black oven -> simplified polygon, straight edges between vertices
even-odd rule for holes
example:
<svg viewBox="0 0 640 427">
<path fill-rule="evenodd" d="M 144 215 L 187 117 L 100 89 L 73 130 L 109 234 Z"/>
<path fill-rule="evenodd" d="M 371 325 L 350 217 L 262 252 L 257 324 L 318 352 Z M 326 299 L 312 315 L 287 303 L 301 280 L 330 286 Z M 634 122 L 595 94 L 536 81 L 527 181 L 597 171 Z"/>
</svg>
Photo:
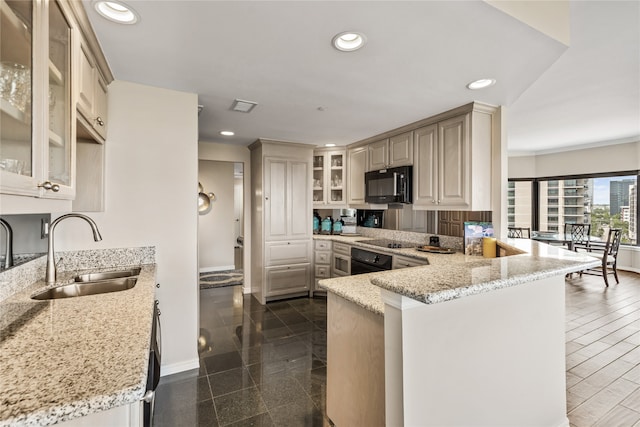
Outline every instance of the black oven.
<svg viewBox="0 0 640 427">
<path fill-rule="evenodd" d="M 153 418 L 155 398 L 155 391 L 158 385 L 160 378 L 161 356 L 161 332 L 160 317 L 161 313 L 158 306 L 159 301 L 155 299 L 154 313 L 152 327 L 147 381 L 145 394 L 142 399 L 143 401 L 143 414 L 144 418 L 143 425 L 146 427 L 151 427 L 153 424 Z"/>
<path fill-rule="evenodd" d="M 375 171 L 365 172 L 365 201 L 368 203 L 382 204 L 397 203 L 404 203 L 408 204 L 412 203 L 412 166 L 404 166 L 402 167 L 392 168 Z"/>
<path fill-rule="evenodd" d="M 390 270 L 392 269 L 392 256 L 390 255 L 382 254 L 354 247 L 351 247 L 351 275 L 361 274 L 375 272 Z"/>
</svg>

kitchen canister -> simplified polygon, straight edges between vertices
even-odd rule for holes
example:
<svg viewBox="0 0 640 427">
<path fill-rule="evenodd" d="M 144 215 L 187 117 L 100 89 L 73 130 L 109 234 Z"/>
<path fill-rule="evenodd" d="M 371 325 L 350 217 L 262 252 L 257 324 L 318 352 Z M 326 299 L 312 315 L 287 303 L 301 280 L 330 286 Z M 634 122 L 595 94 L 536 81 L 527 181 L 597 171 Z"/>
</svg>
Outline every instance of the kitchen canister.
<svg viewBox="0 0 640 427">
<path fill-rule="evenodd" d="M 332 230 L 332 234 L 337 235 L 341 234 L 342 232 L 343 221 L 339 219 L 336 219 L 333 224 Z"/>
<path fill-rule="evenodd" d="M 321 225 L 321 234 L 325 234 L 330 235 L 332 231 L 332 226 L 333 222 L 331 217 L 327 216 L 322 220 Z"/>
</svg>

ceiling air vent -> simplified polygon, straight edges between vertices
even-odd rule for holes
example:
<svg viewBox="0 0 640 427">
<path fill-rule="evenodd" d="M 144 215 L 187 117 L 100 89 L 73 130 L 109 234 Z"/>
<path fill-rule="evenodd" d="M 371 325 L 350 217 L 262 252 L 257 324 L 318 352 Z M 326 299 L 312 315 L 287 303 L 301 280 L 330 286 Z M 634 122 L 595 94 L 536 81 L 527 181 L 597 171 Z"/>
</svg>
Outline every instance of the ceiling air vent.
<svg viewBox="0 0 640 427">
<path fill-rule="evenodd" d="M 248 101 L 239 99 L 235 99 L 231 107 L 231 110 L 240 112 L 247 113 L 251 112 L 252 110 L 257 104 L 256 102 Z"/>
</svg>

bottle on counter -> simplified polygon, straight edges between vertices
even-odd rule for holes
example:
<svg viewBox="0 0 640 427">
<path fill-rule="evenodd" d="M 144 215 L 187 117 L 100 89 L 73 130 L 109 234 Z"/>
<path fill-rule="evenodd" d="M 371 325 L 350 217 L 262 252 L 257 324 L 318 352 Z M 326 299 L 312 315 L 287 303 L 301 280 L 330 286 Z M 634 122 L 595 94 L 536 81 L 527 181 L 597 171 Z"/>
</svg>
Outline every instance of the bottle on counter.
<svg viewBox="0 0 640 427">
<path fill-rule="evenodd" d="M 342 220 L 340 219 L 336 219 L 333 224 L 332 229 L 332 234 L 336 235 L 340 235 L 342 232 L 342 228 L 344 224 Z"/>
<path fill-rule="evenodd" d="M 333 221 L 331 217 L 332 216 L 327 216 L 322 220 L 320 233 L 330 235 L 332 231 Z"/>
<path fill-rule="evenodd" d="M 320 232 L 320 228 L 321 218 L 317 211 L 314 211 L 313 218 L 313 234 L 319 234 Z"/>
</svg>

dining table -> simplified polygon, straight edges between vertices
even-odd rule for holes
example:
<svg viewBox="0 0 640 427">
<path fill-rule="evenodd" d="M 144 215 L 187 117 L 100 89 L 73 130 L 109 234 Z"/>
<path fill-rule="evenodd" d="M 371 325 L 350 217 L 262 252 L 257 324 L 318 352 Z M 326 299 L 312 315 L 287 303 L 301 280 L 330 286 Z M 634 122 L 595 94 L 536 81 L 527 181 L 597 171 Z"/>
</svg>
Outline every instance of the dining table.
<svg viewBox="0 0 640 427">
<path fill-rule="evenodd" d="M 603 243 L 601 238 L 594 236 L 589 236 L 587 243 L 580 243 L 576 245 L 574 244 L 571 233 L 563 233 L 548 231 L 532 231 L 531 239 L 547 243 L 552 243 L 566 245 L 569 250 L 573 250 L 576 248 L 581 248 L 586 249 L 593 243 L 599 246 Z"/>
</svg>

